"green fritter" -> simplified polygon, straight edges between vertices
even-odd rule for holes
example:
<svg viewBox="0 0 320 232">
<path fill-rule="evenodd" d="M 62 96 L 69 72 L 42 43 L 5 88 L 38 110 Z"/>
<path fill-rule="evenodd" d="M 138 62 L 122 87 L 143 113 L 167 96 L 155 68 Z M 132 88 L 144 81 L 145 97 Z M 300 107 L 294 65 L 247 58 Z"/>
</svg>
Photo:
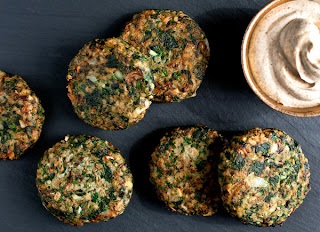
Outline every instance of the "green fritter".
<svg viewBox="0 0 320 232">
<path fill-rule="evenodd" d="M 297 142 L 284 132 L 278 129 L 265 129 L 255 128 L 242 135 L 234 136 L 229 145 L 226 146 L 221 154 L 219 167 L 219 181 L 221 188 L 221 192 L 223 203 L 227 211 L 233 216 L 237 218 L 243 223 L 258 226 L 274 226 L 281 225 L 299 206 L 303 201 L 310 188 L 309 182 L 310 174 L 308 161 L 303 154 L 300 146 Z"/>
<path fill-rule="evenodd" d="M 137 48 L 146 55 L 151 58 L 151 66 L 155 81 L 155 101 L 162 102 L 178 102 L 184 99 L 196 96 L 196 92 L 203 80 L 210 56 L 209 44 L 204 32 L 195 21 L 181 11 L 165 10 L 146 10 L 138 14 L 134 15 L 132 21 L 127 24 L 121 36 L 121 38 Z"/>
<path fill-rule="evenodd" d="M 125 129 L 141 120 L 144 116 L 151 103 L 153 96 L 152 91 L 154 90 L 153 77 L 149 64 L 149 60 L 136 49 L 122 40 L 115 38 L 109 39 L 96 39 L 85 45 L 73 59 L 70 63 L 67 78 L 69 82 L 68 87 L 68 95 L 73 105 L 75 111 L 80 118 L 92 126 L 107 130 L 114 130 Z"/>
<path fill-rule="evenodd" d="M 19 76 L 10 76 L 0 70 L 0 159 L 8 159 L 12 160 L 17 159 L 30 147 L 33 146 L 40 136 L 45 117 L 44 114 L 44 110 L 38 98 L 23 79 Z"/>
<path fill-rule="evenodd" d="M 39 195 L 45 208 L 60 220 L 71 225 L 81 226 L 85 223 L 93 222 L 106 221 L 123 213 L 129 202 L 132 194 L 133 184 L 132 175 L 123 158 L 119 150 L 115 148 L 111 143 L 98 138 L 84 135 L 78 136 L 66 136 L 65 139 L 59 142 L 45 152 L 38 164 L 36 183 Z"/>
<path fill-rule="evenodd" d="M 177 128 L 165 136 L 160 140 L 160 144 L 155 150 L 152 155 L 152 159 L 150 163 L 150 180 L 153 185 L 160 200 L 164 202 L 169 209 L 187 215 L 198 215 L 209 216 L 217 212 L 221 205 L 220 198 L 220 188 L 218 183 L 217 170 L 218 162 L 223 140 L 217 131 L 204 126 L 194 126 L 185 128 Z"/>
</svg>

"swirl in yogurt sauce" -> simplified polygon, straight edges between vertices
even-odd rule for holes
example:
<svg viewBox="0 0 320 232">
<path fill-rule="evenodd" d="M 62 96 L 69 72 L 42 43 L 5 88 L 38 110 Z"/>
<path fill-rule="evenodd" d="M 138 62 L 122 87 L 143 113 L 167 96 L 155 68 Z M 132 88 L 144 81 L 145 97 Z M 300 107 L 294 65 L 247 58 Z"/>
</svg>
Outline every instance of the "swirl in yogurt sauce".
<svg viewBox="0 0 320 232">
<path fill-rule="evenodd" d="M 320 22 L 320 1 L 302 0 L 290 1 L 275 8 L 268 12 L 261 20 L 254 31 L 250 42 L 249 53 L 249 62 L 254 77 L 257 83 L 268 96 L 285 106 L 302 108 L 316 106 L 320 104 L 320 35 L 319 28 L 315 25 Z"/>
</svg>

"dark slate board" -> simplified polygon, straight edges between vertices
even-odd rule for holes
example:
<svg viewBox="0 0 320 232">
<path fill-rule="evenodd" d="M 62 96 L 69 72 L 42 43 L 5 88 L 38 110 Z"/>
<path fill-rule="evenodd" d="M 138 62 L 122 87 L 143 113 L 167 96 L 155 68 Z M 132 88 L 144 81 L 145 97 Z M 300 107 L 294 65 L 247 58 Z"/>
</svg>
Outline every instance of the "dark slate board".
<svg viewBox="0 0 320 232">
<path fill-rule="evenodd" d="M 199 231 L 320 231 L 319 195 L 320 191 L 320 142 L 320 118 L 296 118 L 276 112 L 260 101 L 247 85 L 242 72 L 240 58 L 240 48 L 243 34 L 250 20 L 268 0 L 173 0 L 169 1 L 149 0 L 111 0 L 107 1 L 99 0 L 46 1 L 34 0 L 0 0 L 0 69 L 12 74 L 20 74 L 36 92 L 42 101 L 46 112 L 46 120 L 41 138 L 35 146 L 31 149 L 19 161 L 0 161 L 0 231 L 62 231 Z M 225 214 L 220 214 L 209 217 L 194 216 L 190 217 L 169 211 L 154 197 L 148 179 L 147 162 L 160 137 L 171 127 L 196 124 L 208 125 L 226 134 L 255 127 L 275 127 L 283 130 L 300 142 L 311 166 L 311 191 L 300 208 L 288 219 L 282 227 L 263 229 L 241 223 Z M 197 97 L 179 103 L 163 104 L 153 104 L 143 120 L 138 124 L 124 131 L 104 131 L 85 124 L 77 117 L 66 94 L 66 82 L 65 77 L 69 61 L 85 43 L 95 38 L 117 37 L 126 23 L 134 14 L 147 8 L 170 9 L 182 10 L 196 20 L 207 34 L 212 50 L 212 57 L 208 71 Z M 44 151 L 63 138 L 67 134 L 86 134 L 98 136 L 108 140 L 121 149 L 133 172 L 135 181 L 133 197 L 124 214 L 105 223 L 88 224 L 80 228 L 76 228 L 59 221 L 42 207 L 35 185 L 35 178 L 37 163 Z"/>
</svg>

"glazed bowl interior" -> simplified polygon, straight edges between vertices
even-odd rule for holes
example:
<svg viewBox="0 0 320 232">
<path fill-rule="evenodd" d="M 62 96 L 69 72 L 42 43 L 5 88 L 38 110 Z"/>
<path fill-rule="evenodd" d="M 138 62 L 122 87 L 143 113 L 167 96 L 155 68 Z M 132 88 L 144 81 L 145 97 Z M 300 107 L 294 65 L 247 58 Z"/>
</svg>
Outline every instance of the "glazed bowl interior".
<svg viewBox="0 0 320 232">
<path fill-rule="evenodd" d="M 254 31 L 257 25 L 264 16 L 272 9 L 284 3 L 292 1 L 297 1 L 295 0 L 274 0 L 269 3 L 258 12 L 254 17 L 248 26 L 243 39 L 241 51 L 241 58 L 242 66 L 245 78 L 251 88 L 258 97 L 266 104 L 270 107 L 282 113 L 293 116 L 300 117 L 311 117 L 320 115 L 320 105 L 313 107 L 300 108 L 292 107 L 288 107 L 274 100 L 266 94 L 264 92 L 258 85 L 251 71 L 248 54 L 249 54 L 249 47 L 251 38 Z"/>
</svg>

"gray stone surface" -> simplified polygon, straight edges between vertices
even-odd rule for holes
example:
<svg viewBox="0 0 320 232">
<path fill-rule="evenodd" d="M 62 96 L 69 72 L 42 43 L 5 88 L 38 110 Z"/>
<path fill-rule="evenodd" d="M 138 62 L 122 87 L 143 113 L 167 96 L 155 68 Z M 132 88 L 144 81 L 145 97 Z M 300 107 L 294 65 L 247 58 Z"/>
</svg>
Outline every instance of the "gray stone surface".
<svg viewBox="0 0 320 232">
<path fill-rule="evenodd" d="M 319 195 L 320 191 L 320 118 L 297 118 L 284 115 L 273 110 L 259 100 L 247 85 L 242 72 L 240 58 L 240 48 L 243 34 L 247 25 L 256 12 L 268 1 L 264 0 L 173 0 L 169 1 L 149 0 L 126 0 L 89 0 L 57 1 L 23 0 L 0 0 L 0 70 L 13 74 L 20 74 L 38 94 L 46 111 L 46 120 L 41 138 L 35 146 L 31 149 L 19 161 L 0 161 L 0 232 L 15 231 L 93 231 L 234 231 L 320 231 Z M 220 214 L 209 217 L 194 216 L 190 217 L 166 210 L 161 203 L 154 198 L 148 179 L 147 163 L 151 153 L 168 127 L 198 124 L 205 124 L 226 134 L 255 127 L 273 127 L 282 129 L 301 143 L 304 152 L 309 160 L 311 168 L 311 183 L 312 189 L 301 206 L 281 227 L 264 229 L 242 224 L 228 215 Z M 147 8 L 172 9 L 182 10 L 196 20 L 207 34 L 212 50 L 212 58 L 204 81 L 198 92 L 198 96 L 179 103 L 153 104 L 142 121 L 128 130 L 107 132 L 85 124 L 77 117 L 66 94 L 66 82 L 65 77 L 69 61 L 85 43 L 92 39 L 118 36 L 125 24 L 136 13 Z M 131 167 L 135 180 L 133 197 L 124 214 L 106 223 L 88 224 L 80 228 L 72 227 L 57 220 L 42 206 L 35 185 L 35 179 L 37 163 L 45 150 L 63 138 L 67 134 L 86 134 L 98 136 L 108 140 L 121 150 Z"/>
</svg>

